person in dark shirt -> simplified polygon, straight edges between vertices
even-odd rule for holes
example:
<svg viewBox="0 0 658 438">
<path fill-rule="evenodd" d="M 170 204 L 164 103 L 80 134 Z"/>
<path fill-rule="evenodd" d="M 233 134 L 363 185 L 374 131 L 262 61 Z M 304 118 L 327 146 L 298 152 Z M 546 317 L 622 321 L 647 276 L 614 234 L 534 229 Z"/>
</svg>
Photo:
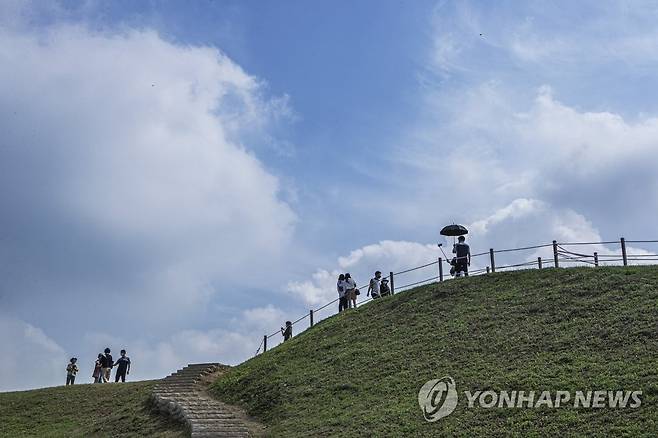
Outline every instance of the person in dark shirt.
<svg viewBox="0 0 658 438">
<path fill-rule="evenodd" d="M 292 338 L 292 325 L 291 321 L 286 321 L 286 325 L 285 330 L 282 326 L 281 328 L 281 332 L 284 338 L 284 342 Z"/>
<path fill-rule="evenodd" d="M 117 367 L 115 375 L 115 383 L 119 382 L 119 378 L 120 380 L 125 383 L 126 375 L 129 374 L 131 364 L 130 360 L 126 355 L 126 350 L 122 349 L 120 352 L 121 356 L 115 363 L 116 368 Z"/>
<path fill-rule="evenodd" d="M 104 351 L 104 355 L 101 360 L 102 370 L 102 379 L 103 383 L 108 383 L 111 378 L 111 371 L 114 364 L 112 356 L 110 353 L 111 351 L 108 347 Z"/>
<path fill-rule="evenodd" d="M 391 290 L 388 283 L 388 278 L 384 278 L 381 280 L 380 289 L 380 296 L 383 297 L 391 295 Z"/>
<path fill-rule="evenodd" d="M 457 277 L 461 276 L 462 271 L 464 274 L 464 276 L 468 276 L 468 266 L 470 266 L 471 258 L 470 248 L 468 244 L 465 243 L 465 236 L 459 236 L 458 243 L 454 244 L 453 249 L 453 253 L 456 255 L 455 260 L 455 273 Z"/>
</svg>

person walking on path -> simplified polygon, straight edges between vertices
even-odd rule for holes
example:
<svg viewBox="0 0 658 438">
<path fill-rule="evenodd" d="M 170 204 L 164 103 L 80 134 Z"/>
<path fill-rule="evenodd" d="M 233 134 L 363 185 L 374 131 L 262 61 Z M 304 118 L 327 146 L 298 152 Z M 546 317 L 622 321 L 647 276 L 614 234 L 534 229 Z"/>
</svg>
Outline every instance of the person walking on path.
<svg viewBox="0 0 658 438">
<path fill-rule="evenodd" d="M 454 244 L 453 248 L 453 252 L 456 256 L 455 259 L 455 276 L 460 278 L 462 271 L 467 278 L 468 275 L 468 268 L 471 262 L 471 256 L 470 249 L 469 245 L 465 243 L 465 238 L 463 235 L 458 237 L 458 242 Z"/>
<path fill-rule="evenodd" d="M 94 383 L 101 383 L 102 381 L 102 362 L 103 354 L 99 353 L 94 365 L 94 370 L 92 374 L 92 376 L 94 379 Z"/>
<path fill-rule="evenodd" d="M 345 274 L 340 274 L 338 278 L 337 287 L 338 294 L 339 298 L 339 313 L 348 308 L 347 294 L 346 296 L 347 285 L 345 281 Z"/>
<path fill-rule="evenodd" d="M 286 321 L 285 326 L 285 330 L 284 327 L 281 327 L 281 332 L 284 338 L 284 342 L 292 338 L 292 325 L 291 321 Z"/>
<path fill-rule="evenodd" d="M 348 308 L 356 308 L 357 296 L 358 289 L 356 283 L 349 273 L 345 273 L 345 281 L 347 285 L 347 289 L 346 294 L 348 302 Z"/>
<path fill-rule="evenodd" d="M 120 378 L 122 382 L 125 382 L 126 376 L 130 371 L 131 363 L 130 359 L 126 355 L 126 350 L 122 349 L 120 352 L 121 357 L 115 362 L 115 366 L 117 367 L 115 375 L 115 383 L 119 381 Z"/>
<path fill-rule="evenodd" d="M 102 383 L 108 383 L 111 378 L 111 371 L 114 364 L 110 348 L 106 348 L 104 351 L 105 354 L 103 355 L 101 364 L 102 368 Z"/>
<path fill-rule="evenodd" d="M 380 271 L 376 271 L 374 276 L 370 281 L 369 286 L 367 292 L 367 296 L 373 295 L 372 296 L 373 299 L 377 299 L 380 298 L 380 284 L 382 275 Z"/>
<path fill-rule="evenodd" d="M 70 359 L 70 363 L 68 364 L 66 368 L 67 374 L 66 385 L 72 385 L 74 384 L 76 375 L 79 370 L 77 364 L 76 365 L 77 360 L 78 359 L 74 357 Z"/>
</svg>

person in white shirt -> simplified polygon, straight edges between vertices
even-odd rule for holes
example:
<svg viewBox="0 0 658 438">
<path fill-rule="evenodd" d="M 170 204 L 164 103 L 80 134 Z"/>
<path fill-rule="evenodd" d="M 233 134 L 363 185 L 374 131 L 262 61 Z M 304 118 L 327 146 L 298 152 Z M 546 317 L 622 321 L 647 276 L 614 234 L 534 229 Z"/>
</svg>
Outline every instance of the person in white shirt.
<svg viewBox="0 0 658 438">
<path fill-rule="evenodd" d="M 380 271 L 376 271 L 375 274 L 374 278 L 371 279 L 369 285 L 367 293 L 367 296 L 370 296 L 372 293 L 372 298 L 375 299 L 380 298 L 380 283 L 382 275 Z"/>
<path fill-rule="evenodd" d="M 337 288 L 339 299 L 339 313 L 348 308 L 348 302 L 346 293 L 347 291 L 347 284 L 345 281 L 345 274 L 340 274 L 337 284 Z"/>
<path fill-rule="evenodd" d="M 357 294 L 357 287 L 356 283 L 349 273 L 345 273 L 345 281 L 347 285 L 346 296 L 347 294 L 348 308 L 356 308 Z"/>
</svg>

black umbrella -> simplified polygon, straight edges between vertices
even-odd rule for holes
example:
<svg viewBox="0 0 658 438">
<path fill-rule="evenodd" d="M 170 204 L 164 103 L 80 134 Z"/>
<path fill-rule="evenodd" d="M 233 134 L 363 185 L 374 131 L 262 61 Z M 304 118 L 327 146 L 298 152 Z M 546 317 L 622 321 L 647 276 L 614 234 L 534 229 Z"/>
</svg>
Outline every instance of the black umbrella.
<svg viewBox="0 0 658 438">
<path fill-rule="evenodd" d="M 468 234 L 468 230 L 463 226 L 461 225 L 453 224 L 451 225 L 445 226 L 440 232 L 441 235 L 448 236 L 459 236 L 463 235 Z"/>
</svg>

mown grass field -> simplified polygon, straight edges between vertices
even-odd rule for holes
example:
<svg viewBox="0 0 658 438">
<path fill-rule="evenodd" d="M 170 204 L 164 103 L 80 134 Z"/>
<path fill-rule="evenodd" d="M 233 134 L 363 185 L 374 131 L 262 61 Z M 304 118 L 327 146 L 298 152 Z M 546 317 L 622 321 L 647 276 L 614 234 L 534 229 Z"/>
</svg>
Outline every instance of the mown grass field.
<svg viewBox="0 0 658 438">
<path fill-rule="evenodd" d="M 155 437 L 170 438 L 187 436 L 182 426 L 176 423 L 171 423 L 167 418 L 151 412 L 148 402 L 149 394 L 156 381 L 119 384 L 74 385 L 67 387 L 57 387 L 28 391 L 0 393 L 0 437 Z"/>
<path fill-rule="evenodd" d="M 290 341 L 233 369 L 213 384 L 213 393 L 224 401 L 245 407 L 248 413 L 266 424 L 271 435 L 290 437 L 327 436 L 576 436 L 658 436 L 658 267 L 611 267 L 534 270 L 500 273 L 417 288 L 325 320 Z M 636 409 L 512 408 L 468 408 L 461 391 L 489 390 L 643 390 L 642 405 Z M 448 375 L 454 378 L 461 398 L 454 413 L 434 423 L 425 422 L 417 401 L 418 390 L 426 381 Z"/>
</svg>

